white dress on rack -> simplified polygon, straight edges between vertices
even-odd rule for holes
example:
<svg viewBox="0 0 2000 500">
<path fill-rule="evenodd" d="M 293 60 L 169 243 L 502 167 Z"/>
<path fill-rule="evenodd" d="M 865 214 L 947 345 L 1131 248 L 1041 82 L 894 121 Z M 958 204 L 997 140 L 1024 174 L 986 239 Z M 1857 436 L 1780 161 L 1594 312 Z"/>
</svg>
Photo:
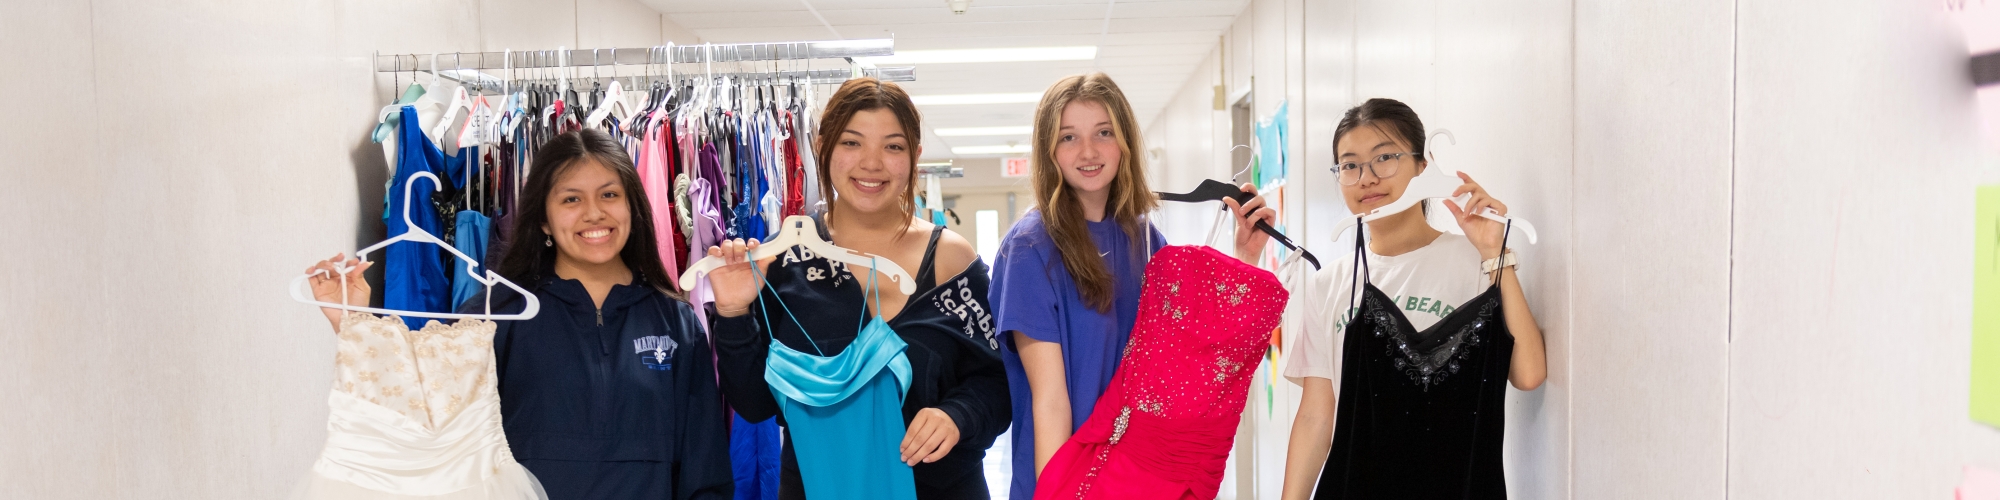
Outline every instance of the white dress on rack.
<svg viewBox="0 0 2000 500">
<path fill-rule="evenodd" d="M 294 497 L 302 499 L 420 499 L 435 500 L 546 499 L 546 493 L 528 471 L 514 460 L 502 428 L 492 341 L 496 323 L 484 320 L 465 320 L 448 326 L 432 320 L 419 331 L 410 331 L 401 319 L 353 312 L 343 318 L 338 340 L 335 383 L 329 397 L 330 412 L 326 447 Z"/>
</svg>

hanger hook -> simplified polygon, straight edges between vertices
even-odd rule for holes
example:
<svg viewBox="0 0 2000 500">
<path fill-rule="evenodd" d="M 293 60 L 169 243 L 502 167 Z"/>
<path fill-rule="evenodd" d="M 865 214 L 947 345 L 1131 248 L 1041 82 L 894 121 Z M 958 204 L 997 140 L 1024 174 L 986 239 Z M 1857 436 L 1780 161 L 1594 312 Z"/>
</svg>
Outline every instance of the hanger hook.
<svg viewBox="0 0 2000 500">
<path fill-rule="evenodd" d="M 400 87 L 400 57 L 392 54 L 392 93 L 398 94 L 403 91 Z M 401 100 L 399 96 L 392 98 L 392 102 L 396 100 Z"/>
<path fill-rule="evenodd" d="M 1237 171 L 1230 176 L 1230 181 L 1235 183 L 1235 180 L 1249 171 L 1255 163 L 1255 153 L 1253 149 L 1252 162 L 1246 163 L 1242 169 Z M 1232 147 L 1228 152 L 1232 152 L 1237 149 L 1250 148 L 1252 146 L 1245 144 L 1240 144 Z"/>
<path fill-rule="evenodd" d="M 1448 130 L 1440 128 L 1431 132 L 1427 139 L 1427 142 L 1434 142 L 1437 137 L 1441 135 L 1445 137 L 1451 145 L 1456 145 L 1456 141 L 1455 134 Z M 1429 160 L 1435 162 L 1435 148 L 1427 148 L 1426 155 L 1430 157 Z"/>
</svg>

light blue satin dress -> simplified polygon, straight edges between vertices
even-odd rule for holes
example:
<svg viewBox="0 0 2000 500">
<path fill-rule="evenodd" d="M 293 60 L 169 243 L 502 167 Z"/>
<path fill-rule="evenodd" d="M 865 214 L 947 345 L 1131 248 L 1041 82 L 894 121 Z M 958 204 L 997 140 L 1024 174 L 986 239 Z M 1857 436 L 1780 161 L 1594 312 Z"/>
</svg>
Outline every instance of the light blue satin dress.
<svg viewBox="0 0 2000 500">
<path fill-rule="evenodd" d="M 906 431 L 901 408 L 912 377 L 912 368 L 904 352 L 908 346 L 880 316 L 864 313 L 865 320 L 855 340 L 840 353 L 831 357 L 799 352 L 772 338 L 764 377 L 779 404 L 789 429 L 807 499 L 861 499 L 916 500 L 912 468 L 901 461 L 900 445 Z M 879 311 L 879 290 L 870 271 L 869 289 Z M 778 302 L 796 324 L 798 320 L 780 298 Z M 810 339 L 809 329 L 799 322 L 800 330 Z M 763 312 L 767 326 L 771 323 L 767 307 Z"/>
</svg>

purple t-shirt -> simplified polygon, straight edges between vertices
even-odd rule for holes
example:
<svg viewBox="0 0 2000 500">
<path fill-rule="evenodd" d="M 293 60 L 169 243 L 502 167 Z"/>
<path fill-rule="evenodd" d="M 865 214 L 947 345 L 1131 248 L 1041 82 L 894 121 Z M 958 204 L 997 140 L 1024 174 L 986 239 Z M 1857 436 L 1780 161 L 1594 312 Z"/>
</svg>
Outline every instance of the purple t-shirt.
<svg viewBox="0 0 2000 500">
<path fill-rule="evenodd" d="M 1132 241 L 1113 219 L 1087 223 L 1090 236 L 1115 279 L 1113 308 L 1108 312 L 1097 311 L 1084 303 L 1042 221 L 1040 210 L 1030 211 L 1011 228 L 997 252 L 989 298 L 1001 332 L 1017 331 L 1035 339 L 1061 345 L 1072 417 L 1072 432 L 1083 424 L 1115 373 L 1136 319 L 1146 260 L 1166 242 L 1157 229 L 1148 224 L 1150 247 L 1143 255 L 1134 255 Z M 1013 478 L 1009 498 L 1019 500 L 1033 498 L 1035 457 L 1032 400 L 1027 378 L 1011 334 L 1006 334 L 1002 354 L 1008 380 L 1012 412 Z"/>
</svg>

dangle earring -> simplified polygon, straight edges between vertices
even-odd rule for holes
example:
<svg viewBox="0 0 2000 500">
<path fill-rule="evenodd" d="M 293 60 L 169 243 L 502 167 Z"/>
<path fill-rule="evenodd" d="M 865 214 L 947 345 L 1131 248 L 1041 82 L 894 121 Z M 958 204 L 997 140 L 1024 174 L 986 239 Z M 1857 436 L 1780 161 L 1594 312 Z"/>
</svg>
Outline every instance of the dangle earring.
<svg viewBox="0 0 2000 500">
<path fill-rule="evenodd" d="M 545 235 L 545 247 L 552 247 L 553 245 L 552 236 Z"/>
</svg>

